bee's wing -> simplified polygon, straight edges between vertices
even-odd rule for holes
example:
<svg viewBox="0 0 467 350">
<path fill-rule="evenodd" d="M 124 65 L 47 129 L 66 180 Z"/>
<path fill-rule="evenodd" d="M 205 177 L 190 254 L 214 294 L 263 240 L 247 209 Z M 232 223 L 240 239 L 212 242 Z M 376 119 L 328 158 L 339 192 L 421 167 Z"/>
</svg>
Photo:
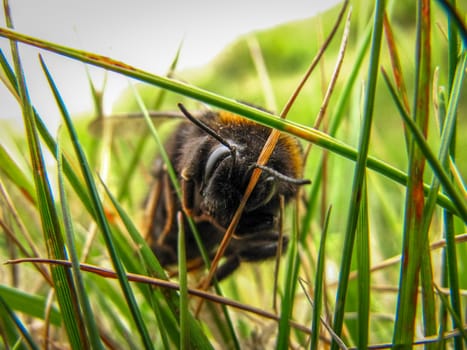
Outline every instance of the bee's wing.
<svg viewBox="0 0 467 350">
<path fill-rule="evenodd" d="M 115 136 L 135 135 L 139 135 L 147 129 L 147 125 L 143 113 L 137 112 L 130 112 L 126 113 L 119 113 L 104 117 L 98 117 L 92 120 L 88 125 L 88 129 L 91 134 L 95 136 L 101 136 L 104 128 L 110 128 Z M 184 118 L 183 114 L 178 111 L 150 111 L 149 115 L 154 125 L 158 126 L 170 120 L 178 120 Z"/>
</svg>

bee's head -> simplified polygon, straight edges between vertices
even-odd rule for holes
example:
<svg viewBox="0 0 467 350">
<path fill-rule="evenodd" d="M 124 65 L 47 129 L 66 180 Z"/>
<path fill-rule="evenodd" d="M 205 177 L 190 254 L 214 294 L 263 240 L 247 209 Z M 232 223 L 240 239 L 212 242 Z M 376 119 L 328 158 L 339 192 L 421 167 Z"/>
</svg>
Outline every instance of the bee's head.
<svg viewBox="0 0 467 350">
<path fill-rule="evenodd" d="M 302 156 L 300 144 L 295 138 L 285 135 L 281 136 L 266 166 L 260 166 L 256 163 L 264 144 L 271 133 L 271 129 L 252 122 L 230 113 L 219 113 L 216 119 L 207 117 L 200 119 L 195 118 L 180 104 L 180 109 L 189 120 L 206 134 L 206 138 L 189 152 L 196 151 L 198 155 L 193 158 L 200 162 L 191 166 L 200 170 L 196 173 L 197 193 L 193 193 L 196 203 L 197 215 L 207 215 L 225 229 L 229 224 L 240 203 L 255 168 L 260 168 L 262 173 L 245 206 L 239 226 L 244 226 L 247 230 L 270 229 L 279 213 L 279 199 L 282 195 L 287 202 L 296 192 L 298 186 L 309 182 L 299 179 L 302 174 Z"/>
<path fill-rule="evenodd" d="M 278 159 L 278 154 L 273 153 L 269 162 L 270 166 L 258 166 L 256 163 L 260 149 L 238 145 L 227 147 L 223 145 L 218 145 L 210 153 L 205 164 L 200 191 L 202 201 L 200 205 L 202 211 L 210 216 L 223 227 L 227 227 L 240 203 L 254 169 L 260 167 L 263 171 L 244 208 L 243 217 L 257 215 L 263 218 L 265 222 L 273 222 L 278 213 L 280 194 L 288 199 L 296 192 L 297 186 L 309 182 L 289 177 L 287 171 L 281 172 L 286 166 L 287 159 Z"/>
</svg>

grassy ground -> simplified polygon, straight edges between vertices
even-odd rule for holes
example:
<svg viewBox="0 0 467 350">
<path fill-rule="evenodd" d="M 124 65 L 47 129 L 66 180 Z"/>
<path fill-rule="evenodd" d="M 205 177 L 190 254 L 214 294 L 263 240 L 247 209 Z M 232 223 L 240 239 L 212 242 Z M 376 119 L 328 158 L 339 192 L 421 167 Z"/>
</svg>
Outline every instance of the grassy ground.
<svg viewBox="0 0 467 350">
<path fill-rule="evenodd" d="M 44 69 L 63 115 L 63 126 L 58 135 L 48 135 L 34 109 L 21 76 L 21 58 L 12 47 L 13 63 L 1 58 L 6 83 L 24 110 L 25 134 L 2 138 L 0 152 L 1 181 L 0 256 L 6 260 L 28 257 L 53 259 L 52 264 L 24 262 L 0 267 L 0 328 L 3 348 L 242 348 L 389 348 L 410 348 L 414 342 L 429 349 L 464 348 L 466 340 L 466 234 L 467 206 L 464 179 L 467 173 L 466 107 L 466 53 L 461 44 L 462 30 L 455 26 L 454 15 L 436 2 L 360 2 L 353 4 L 349 33 L 344 32 L 347 7 L 335 35 L 300 93 L 299 83 L 336 23 L 341 6 L 315 19 L 295 23 L 241 38 L 203 70 L 176 72 L 174 76 L 194 84 L 190 86 L 47 42 L 46 49 L 144 81 L 123 95 L 115 110 L 123 112 L 151 109 L 173 110 L 180 100 L 195 110 L 200 102 L 232 111 L 299 137 L 308 153 L 305 176 L 314 182 L 303 190 L 303 199 L 285 210 L 284 231 L 292 239 L 287 253 L 281 261 L 276 289 L 274 282 L 274 261 L 245 265 L 209 293 L 199 316 L 195 312 L 200 299 L 191 294 L 207 271 L 201 271 L 169 280 L 139 234 L 144 200 L 150 185 L 151 167 L 160 139 L 170 137 L 171 125 L 157 122 L 157 133 L 125 124 L 123 130 L 134 137 L 122 137 L 107 127 L 89 135 L 87 123 L 69 118 L 65 104 L 45 64 Z M 294 124 L 273 118 L 234 100 L 261 105 L 278 114 L 295 94 L 288 117 Z M 338 74 L 333 74 L 344 38 L 349 42 Z M 25 41 L 30 39 L 1 29 L 1 36 Z M 325 101 L 329 102 L 320 124 L 315 120 Z M 327 88 L 333 77 L 337 78 L 329 99 L 325 99 Z M 465 4 L 457 4 L 461 20 L 466 16 Z M 45 167 L 43 157 L 57 159 L 51 167 Z M 69 266 L 57 265 L 57 260 L 69 260 Z M 181 261 L 180 272 L 187 268 Z"/>
</svg>

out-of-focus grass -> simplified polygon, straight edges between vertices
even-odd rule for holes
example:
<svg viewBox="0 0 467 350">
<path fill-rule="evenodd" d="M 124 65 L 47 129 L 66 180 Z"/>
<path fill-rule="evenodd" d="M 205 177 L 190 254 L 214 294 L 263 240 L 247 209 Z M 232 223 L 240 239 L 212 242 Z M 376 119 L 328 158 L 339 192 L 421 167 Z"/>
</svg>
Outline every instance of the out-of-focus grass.
<svg viewBox="0 0 467 350">
<path fill-rule="evenodd" d="M 246 264 L 219 286 L 224 296 L 268 312 L 271 318 L 207 304 L 198 323 L 193 316 L 197 300 L 160 288 L 123 282 L 81 271 L 81 280 L 68 279 L 67 287 L 79 297 L 54 296 L 47 270 L 38 263 L 1 266 L 0 332 L 4 347 L 40 347 L 46 339 L 56 346 L 79 347 L 79 337 L 72 336 L 75 329 L 96 347 L 101 343 L 110 348 L 267 347 L 285 343 L 302 348 L 309 346 L 311 328 L 321 330 L 312 340 L 314 346 L 323 347 L 334 339 L 334 346 L 406 345 L 425 336 L 439 337 L 458 326 L 465 327 L 466 264 L 465 221 L 462 215 L 466 200 L 464 180 L 467 172 L 466 107 L 465 54 L 449 15 L 433 2 L 429 19 L 426 11 L 417 17 L 418 1 L 378 3 L 381 11 L 384 7 L 395 38 L 393 46 L 387 44 L 385 34 L 375 42 L 374 5 L 370 0 L 354 3 L 349 43 L 321 130 L 336 138 L 322 138 L 308 130 L 319 111 L 338 51 L 343 24 L 308 82 L 293 105 L 289 117 L 297 126 L 273 124 L 307 138 L 317 137 L 307 159 L 305 177 L 312 179 L 295 211 L 288 207 L 284 216 L 284 233 L 293 236 L 293 245 L 280 265 L 277 295 L 273 296 L 274 263 Z M 67 232 L 68 240 L 59 244 L 71 259 L 103 267 L 111 267 L 134 273 L 167 278 L 139 235 L 144 200 L 151 182 L 151 166 L 157 150 L 153 139 L 127 122 L 112 138 L 106 127 L 98 138 L 89 133 L 85 122 L 76 120 L 77 137 L 74 141 L 64 129 L 59 137 L 47 134 L 34 110 L 28 112 L 35 120 L 42 144 L 27 148 L 21 142 L 35 138 L 30 135 L 6 135 L 0 142 L 1 215 L 0 256 L 9 259 L 32 256 L 52 258 L 44 233 L 50 225 L 42 202 L 44 193 L 52 198 L 47 208 L 58 215 L 57 238 Z M 181 100 L 194 109 L 200 105 L 177 93 L 235 111 L 269 124 L 271 119 L 225 98 L 266 106 L 267 97 L 248 45 L 248 37 L 238 39 L 206 68 L 175 73 L 196 88 L 177 85 L 144 72 L 119 71 L 150 83 L 135 86 L 146 107 L 172 111 Z M 255 34 L 278 108 L 284 106 L 335 22 L 339 7 L 310 20 L 305 20 Z M 409 192 L 391 177 L 386 167 L 375 172 L 365 167 L 366 149 L 370 155 L 407 173 L 415 173 L 413 164 L 426 162 L 424 172 L 409 180 Z M 416 103 L 421 103 L 427 119 L 427 142 L 417 139 L 409 119 L 414 120 Z M 2 56 L 4 75 L 14 95 L 23 96 L 18 81 L 19 68 Z M 417 31 L 432 39 L 426 49 L 432 56 L 425 69 L 419 69 L 421 61 L 416 59 Z M 141 111 L 131 87 L 114 107 L 117 112 Z M 45 168 L 31 168 L 29 152 L 32 148 L 35 159 L 56 157 L 58 141 L 62 164 Z M 432 346 L 462 349 L 466 339 L 458 336 Z M 52 190 L 44 190 L 47 180 L 54 185 L 58 173 L 65 202 Z M 348 145 L 358 152 L 359 164 L 339 155 Z M 435 203 L 437 185 L 444 194 L 445 211 L 438 203 L 428 210 L 424 203 Z M 172 126 L 160 123 L 156 126 L 161 139 L 169 137 Z M 196 286 L 201 274 L 187 275 L 190 288 Z M 77 303 L 75 323 L 66 299 Z M 430 299 L 422 299 L 418 287 L 429 288 Z M 419 193 L 422 179 L 426 185 L 427 201 Z M 35 104 L 25 96 L 19 104 L 24 108 Z M 466 4 L 457 3 L 457 11 L 465 18 Z M 90 179 L 81 173 L 85 162 L 89 162 Z M 91 64 L 89 57 L 79 52 L 74 57 Z M 398 55 L 401 68 L 394 68 L 390 60 Z M 90 331 L 95 318 L 100 340 Z M 60 86 L 55 86 L 50 72 L 51 89 L 55 87 L 59 103 Z M 98 169 L 106 185 L 105 190 L 94 172 Z M 420 286 L 415 283 L 421 267 L 424 271 Z M 429 86 L 430 92 L 420 99 L 420 89 Z M 84 158 L 78 158 L 71 148 L 82 149 Z M 290 315 L 295 323 L 289 326 L 284 315 Z M 308 298 L 319 304 L 316 314 Z M 53 278 L 58 289 L 65 280 Z M 419 23 L 434 23 L 429 31 Z M 370 96 L 374 94 L 374 107 L 368 106 Z M 76 271 L 64 269 L 65 273 L 77 277 Z M 107 69 L 121 69 L 109 61 Z M 195 88 L 214 91 L 219 97 Z M 456 146 L 450 145 L 450 129 Z M 414 204 L 424 210 L 413 212 Z M 326 245 L 320 240 L 326 231 Z M 273 310 L 273 298 L 280 304 Z M 420 240 L 409 241 L 417 233 Z M 384 80 L 379 68 L 387 72 Z M 400 101 L 409 101 L 409 109 Z M 60 211 L 59 202 L 67 205 Z M 402 254 L 403 267 L 397 258 Z M 378 62 L 376 69 L 367 68 Z"/>
</svg>

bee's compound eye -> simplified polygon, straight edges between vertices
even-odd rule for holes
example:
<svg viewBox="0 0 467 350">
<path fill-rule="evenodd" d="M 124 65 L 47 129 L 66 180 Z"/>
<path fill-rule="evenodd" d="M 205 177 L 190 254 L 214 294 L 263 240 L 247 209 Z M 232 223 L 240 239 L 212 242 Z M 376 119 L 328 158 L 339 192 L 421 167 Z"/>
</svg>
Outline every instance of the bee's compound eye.
<svg viewBox="0 0 467 350">
<path fill-rule="evenodd" d="M 213 175 L 215 171 L 219 166 L 219 165 L 222 161 L 228 157 L 231 157 L 231 150 L 225 146 L 224 145 L 220 145 L 210 154 L 208 159 L 206 163 L 204 178 L 204 183 L 207 183 L 209 180 Z"/>
</svg>

